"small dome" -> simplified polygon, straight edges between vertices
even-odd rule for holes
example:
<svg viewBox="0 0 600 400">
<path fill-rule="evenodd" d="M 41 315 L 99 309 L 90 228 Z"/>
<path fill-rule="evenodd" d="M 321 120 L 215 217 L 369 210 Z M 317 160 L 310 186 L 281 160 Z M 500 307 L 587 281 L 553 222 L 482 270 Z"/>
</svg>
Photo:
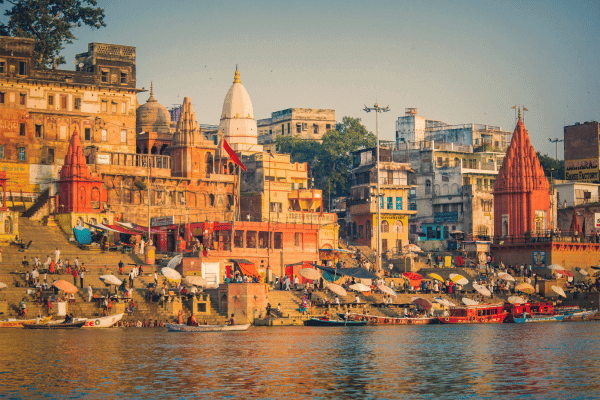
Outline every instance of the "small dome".
<svg viewBox="0 0 600 400">
<path fill-rule="evenodd" d="M 236 69 L 234 81 L 227 94 L 223 105 L 221 119 L 243 118 L 254 119 L 252 103 L 248 94 L 241 82 L 238 70 Z"/>
<path fill-rule="evenodd" d="M 171 133 L 170 130 L 171 119 L 170 114 L 166 107 L 158 103 L 154 97 L 153 89 L 153 85 L 151 84 L 150 96 L 146 103 L 138 107 L 136 111 L 136 133 L 147 132 L 156 132 L 160 134 L 167 134 Z"/>
</svg>

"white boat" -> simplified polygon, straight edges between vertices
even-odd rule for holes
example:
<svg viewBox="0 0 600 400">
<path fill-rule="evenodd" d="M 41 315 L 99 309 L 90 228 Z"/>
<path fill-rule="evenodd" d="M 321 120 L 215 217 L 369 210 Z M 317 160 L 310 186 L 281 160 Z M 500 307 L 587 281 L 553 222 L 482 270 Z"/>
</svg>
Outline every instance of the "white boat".
<svg viewBox="0 0 600 400">
<path fill-rule="evenodd" d="M 183 324 L 165 324 L 165 326 L 169 332 L 211 332 L 234 331 L 245 331 L 249 328 L 250 324 L 238 325 L 208 325 L 190 326 Z"/>
<path fill-rule="evenodd" d="M 108 328 L 112 326 L 122 319 L 124 312 L 119 314 L 111 315 L 105 317 L 91 318 L 87 319 L 83 318 L 75 318 L 74 321 L 76 322 L 81 321 L 85 321 L 83 328 Z"/>
</svg>

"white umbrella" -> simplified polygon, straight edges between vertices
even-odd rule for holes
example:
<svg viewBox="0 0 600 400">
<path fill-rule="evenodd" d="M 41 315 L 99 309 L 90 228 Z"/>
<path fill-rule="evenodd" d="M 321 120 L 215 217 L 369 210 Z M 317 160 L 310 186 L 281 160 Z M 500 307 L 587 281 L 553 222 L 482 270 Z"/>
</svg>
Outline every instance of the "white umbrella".
<svg viewBox="0 0 600 400">
<path fill-rule="evenodd" d="M 367 286 L 371 286 L 372 284 L 372 279 L 368 279 L 364 278 L 366 279 L 361 279 L 361 283 Z"/>
<path fill-rule="evenodd" d="M 499 276 L 499 278 L 507 281 L 515 281 L 515 280 L 510 274 L 506 273 L 500 273 Z"/>
<path fill-rule="evenodd" d="M 4 283 L 0 282 L 0 289 L 7 288 L 8 286 Z"/>
<path fill-rule="evenodd" d="M 479 293 L 484 296 L 489 297 L 491 297 L 491 292 L 484 286 L 479 284 L 473 283 L 472 284 L 473 288 Z"/>
<path fill-rule="evenodd" d="M 322 276 L 322 274 L 317 270 L 313 268 L 303 268 L 298 271 L 299 275 L 300 275 L 305 278 L 311 280 L 319 280 Z"/>
<path fill-rule="evenodd" d="M 207 284 L 206 279 L 202 277 L 198 276 L 188 276 L 184 278 L 184 282 L 188 285 L 205 287 Z"/>
<path fill-rule="evenodd" d="M 175 270 L 171 268 L 166 267 L 161 269 L 161 273 L 170 281 L 177 282 L 177 281 L 181 280 L 181 275 Z"/>
<path fill-rule="evenodd" d="M 396 297 L 397 297 L 397 293 L 394 290 L 387 286 L 383 285 L 378 285 L 378 288 L 383 292 L 391 296 Z"/>
<path fill-rule="evenodd" d="M 462 285 L 465 285 L 469 283 L 469 281 L 463 276 L 459 274 L 453 273 L 452 272 L 449 276 L 450 280 L 451 280 L 455 283 Z"/>
<path fill-rule="evenodd" d="M 463 303 L 468 306 L 471 305 L 478 305 L 479 303 L 480 302 L 464 297 L 463 296 L 462 301 Z"/>
<path fill-rule="evenodd" d="M 414 244 L 409 244 L 404 247 L 410 252 L 422 252 L 422 249 L 418 246 Z"/>
<path fill-rule="evenodd" d="M 174 269 L 181 261 L 183 257 L 182 255 L 177 255 L 174 257 L 168 262 L 167 267 L 167 268 Z"/>
<path fill-rule="evenodd" d="M 455 304 L 448 300 L 443 298 L 437 297 L 433 299 L 436 302 L 447 307 L 455 307 Z"/>
<path fill-rule="evenodd" d="M 585 269 L 578 267 L 576 267 L 576 271 L 580 273 L 581 275 L 588 276 L 589 274 Z"/>
<path fill-rule="evenodd" d="M 327 288 L 334 293 L 340 296 L 346 296 L 347 294 L 346 290 L 338 284 L 330 283 Z"/>
<path fill-rule="evenodd" d="M 551 286 L 551 289 L 560 296 L 561 296 L 565 298 L 567 297 L 563 289 L 557 286 Z"/>
<path fill-rule="evenodd" d="M 561 265 L 555 264 L 553 264 L 549 266 L 546 268 L 553 270 L 564 270 L 564 269 Z"/>
<path fill-rule="evenodd" d="M 365 285 L 361 283 L 356 283 L 354 284 L 349 286 L 349 288 L 355 291 L 364 292 L 366 292 L 371 291 L 371 287 Z"/>
<path fill-rule="evenodd" d="M 525 304 L 527 301 L 523 298 L 519 296 L 511 296 L 509 297 L 508 298 L 508 302 L 512 303 L 513 304 L 517 303 L 521 304 Z"/>
<path fill-rule="evenodd" d="M 115 276 L 111 274 L 107 275 L 103 275 L 99 276 L 99 279 L 106 284 L 113 285 L 117 285 L 117 286 L 122 284 L 122 281 L 118 278 Z"/>
</svg>

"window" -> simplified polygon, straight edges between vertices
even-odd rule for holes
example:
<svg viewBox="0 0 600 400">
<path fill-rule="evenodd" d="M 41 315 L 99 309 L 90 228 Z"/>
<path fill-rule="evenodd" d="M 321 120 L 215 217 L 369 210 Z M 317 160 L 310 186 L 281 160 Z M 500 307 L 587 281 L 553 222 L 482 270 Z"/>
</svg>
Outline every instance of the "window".
<svg viewBox="0 0 600 400">
<path fill-rule="evenodd" d="M 307 129 L 307 123 L 302 123 L 302 131 L 306 131 Z"/>
<path fill-rule="evenodd" d="M 314 134 L 318 134 L 319 132 L 319 126 L 317 124 L 313 124 L 313 132 Z"/>
<path fill-rule="evenodd" d="M 67 101 L 68 99 L 66 95 L 61 95 L 60 98 L 60 108 L 64 110 L 68 109 L 67 108 Z"/>
<path fill-rule="evenodd" d="M 402 210 L 403 208 L 403 198 L 401 197 L 396 197 L 396 210 Z"/>
<path fill-rule="evenodd" d="M 91 128 L 87 127 L 84 130 L 84 140 L 89 141 L 91 140 Z"/>
<path fill-rule="evenodd" d="M 25 123 L 20 123 L 20 136 L 25 136 L 26 134 L 26 128 Z"/>
<path fill-rule="evenodd" d="M 387 197 L 387 209 L 392 210 L 394 209 L 393 202 L 393 197 Z"/>
<path fill-rule="evenodd" d="M 19 161 L 25 161 L 26 159 L 26 152 L 24 147 L 19 147 L 21 148 L 18 148 Z"/>
<path fill-rule="evenodd" d="M 35 137 L 40 138 L 42 137 L 42 125 L 36 124 L 35 127 Z"/>
<path fill-rule="evenodd" d="M 123 72 L 121 72 L 120 77 L 120 83 L 122 84 L 126 84 L 127 82 L 127 73 Z"/>
<path fill-rule="evenodd" d="M 414 189 L 409 189 L 408 206 L 409 207 L 408 209 L 412 211 L 416 211 L 417 209 L 417 200 L 416 189 L 412 188 Z"/>
<path fill-rule="evenodd" d="M 0 145 L 0 159 L 4 159 L 4 145 Z"/>
<path fill-rule="evenodd" d="M 121 143 L 127 143 L 127 130 L 123 129 L 121 131 Z"/>
<path fill-rule="evenodd" d="M 49 106 L 53 106 L 54 104 L 54 95 L 49 95 L 48 98 L 48 104 Z"/>
<path fill-rule="evenodd" d="M 4 104 L 5 102 L 5 94 L 4 92 L 0 92 L 0 104 Z"/>
<path fill-rule="evenodd" d="M 121 112 L 122 114 L 126 114 L 127 112 L 127 104 L 126 102 L 122 102 L 121 105 Z"/>
<path fill-rule="evenodd" d="M 19 74 L 22 75 L 26 75 L 26 62 L 21 61 L 20 63 L 19 61 Z"/>
<path fill-rule="evenodd" d="M 331 128 L 331 124 L 326 124 L 326 130 L 330 130 Z"/>
<path fill-rule="evenodd" d="M 113 113 L 117 113 L 117 103 L 113 101 L 111 104 L 111 112 Z"/>
<path fill-rule="evenodd" d="M 20 96 L 20 105 L 26 105 L 26 94 L 21 93 Z"/>
<path fill-rule="evenodd" d="M 296 247 L 300 247 L 301 245 L 300 235 L 302 235 L 298 232 L 296 232 L 294 238 L 295 236 L 295 245 Z"/>
<path fill-rule="evenodd" d="M 103 112 L 107 112 L 107 101 L 103 100 L 101 103 L 101 111 Z"/>
<path fill-rule="evenodd" d="M 431 182 L 430 180 L 426 180 L 425 183 L 425 194 L 431 194 Z"/>
<path fill-rule="evenodd" d="M 53 148 L 49 148 L 48 151 L 47 162 L 50 164 L 54 163 L 54 150 Z"/>
<path fill-rule="evenodd" d="M 282 211 L 282 203 L 276 202 L 271 202 L 270 205 L 270 211 L 276 213 L 281 213 Z"/>
<path fill-rule="evenodd" d="M 287 123 L 287 133 L 290 134 L 291 134 L 291 124 L 289 123 Z"/>
<path fill-rule="evenodd" d="M 382 220 L 381 223 L 381 233 L 389 233 L 389 225 L 388 221 L 384 220 Z"/>
<path fill-rule="evenodd" d="M 101 82 L 106 83 L 108 82 L 108 72 L 107 70 L 103 70 L 102 72 L 101 70 Z"/>
<path fill-rule="evenodd" d="M 101 132 L 101 140 L 102 142 L 106 142 L 107 140 L 107 131 L 106 129 L 102 129 Z"/>
<path fill-rule="evenodd" d="M 4 61 L 0 61 L 0 73 L 5 73 L 6 71 L 6 62 Z"/>
<path fill-rule="evenodd" d="M 243 247 L 243 240 L 244 232 L 242 231 L 235 231 L 234 238 L 234 247 L 241 248 Z"/>
<path fill-rule="evenodd" d="M 80 110 L 81 108 L 81 98 L 78 97 L 74 99 L 74 109 L 76 110 Z"/>
<path fill-rule="evenodd" d="M 300 124 L 296 124 L 296 133 L 301 133 L 302 127 L 302 125 Z"/>
<path fill-rule="evenodd" d="M 285 126 L 283 123 L 281 126 L 281 134 L 284 135 L 285 133 Z"/>
<path fill-rule="evenodd" d="M 277 249 L 283 249 L 283 236 L 282 232 L 274 232 L 273 239 L 274 248 Z"/>
</svg>

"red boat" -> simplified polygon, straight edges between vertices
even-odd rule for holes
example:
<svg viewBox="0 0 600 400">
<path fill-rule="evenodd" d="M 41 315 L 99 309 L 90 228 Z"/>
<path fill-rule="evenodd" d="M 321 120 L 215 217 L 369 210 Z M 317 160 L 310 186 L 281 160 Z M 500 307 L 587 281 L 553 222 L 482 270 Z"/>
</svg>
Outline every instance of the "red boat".
<svg viewBox="0 0 600 400">
<path fill-rule="evenodd" d="M 503 304 L 500 303 L 496 304 L 484 304 L 468 306 L 451 307 L 449 316 L 445 317 L 438 317 L 439 322 L 445 324 L 470 324 L 493 323 L 501 323 L 506 319 L 508 312 L 503 309 Z"/>
<path fill-rule="evenodd" d="M 364 314 L 352 313 L 348 313 L 348 320 L 353 321 L 368 321 L 368 325 L 424 325 L 428 324 L 437 323 L 437 318 L 433 317 L 393 317 L 377 316 Z M 339 313 L 342 318 L 346 314 Z"/>
<path fill-rule="evenodd" d="M 510 323 L 515 322 L 513 318 L 523 318 L 525 313 L 531 316 L 551 316 L 555 315 L 553 304 L 550 302 L 540 302 L 530 303 L 528 302 L 523 304 L 517 303 L 504 303 L 504 310 L 509 314 L 504 322 Z"/>
</svg>

